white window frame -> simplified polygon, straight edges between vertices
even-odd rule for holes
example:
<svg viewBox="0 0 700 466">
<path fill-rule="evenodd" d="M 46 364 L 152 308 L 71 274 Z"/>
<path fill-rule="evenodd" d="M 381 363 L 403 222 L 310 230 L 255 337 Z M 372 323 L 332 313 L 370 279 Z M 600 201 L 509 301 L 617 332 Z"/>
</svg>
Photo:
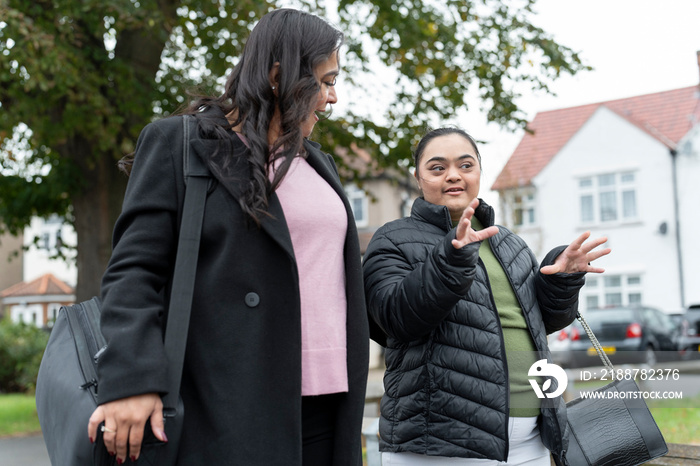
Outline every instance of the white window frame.
<svg viewBox="0 0 700 466">
<path fill-rule="evenodd" d="M 532 227 L 537 225 L 537 219 L 536 198 L 534 189 L 529 189 L 525 190 L 520 190 L 513 193 L 512 203 L 513 205 L 513 225 L 516 227 L 524 227 L 522 228 Z M 519 210 L 520 214 L 521 223 L 517 222 Z M 518 202 L 518 196 L 520 199 Z"/>
<path fill-rule="evenodd" d="M 353 183 L 345 186 L 345 191 L 349 201 L 355 220 L 357 228 L 363 228 L 369 226 L 369 200 L 366 192 Z M 355 205 L 359 202 L 360 208 L 358 213 Z"/>
<path fill-rule="evenodd" d="M 593 277 L 589 275 L 586 279 L 586 283 L 581 291 L 580 305 L 586 310 L 593 307 L 620 306 L 625 306 L 643 303 L 643 289 L 644 277 L 642 273 L 636 272 L 632 273 L 607 274 Z M 620 299 L 619 302 L 614 302 L 610 299 L 613 295 L 619 295 Z M 595 306 L 590 306 L 594 300 L 598 304 Z"/>
<path fill-rule="evenodd" d="M 621 171 L 592 174 L 577 177 L 578 191 L 579 222 L 583 225 L 600 224 L 618 224 L 639 221 L 638 204 L 639 206 L 637 183 L 638 174 L 636 170 L 619 170 Z M 614 200 L 614 218 L 605 218 L 603 211 L 603 196 Z M 631 194 L 633 198 L 632 212 L 626 212 L 625 197 Z M 584 210 L 584 199 L 587 199 L 587 208 Z M 606 184 L 606 179 L 612 182 Z"/>
<path fill-rule="evenodd" d="M 20 304 L 11 307 L 10 312 L 12 321 L 15 323 L 23 323 L 37 326 L 38 327 L 43 327 L 43 306 L 40 304 Z"/>
<path fill-rule="evenodd" d="M 49 303 L 47 306 L 47 327 L 52 328 L 59 314 L 59 311 L 61 307 L 61 303 Z"/>
<path fill-rule="evenodd" d="M 538 223 L 536 191 L 533 187 L 528 188 L 519 188 L 508 191 L 505 197 L 505 201 L 504 206 L 510 220 L 508 223 L 514 228 L 530 228 L 535 227 Z M 518 222 L 518 216 L 520 216 L 520 222 Z"/>
</svg>

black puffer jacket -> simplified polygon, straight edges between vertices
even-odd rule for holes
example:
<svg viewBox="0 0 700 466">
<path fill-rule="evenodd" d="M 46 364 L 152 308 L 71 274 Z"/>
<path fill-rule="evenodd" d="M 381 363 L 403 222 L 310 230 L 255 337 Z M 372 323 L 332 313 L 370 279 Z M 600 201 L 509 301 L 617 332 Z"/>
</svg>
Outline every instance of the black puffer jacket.
<svg viewBox="0 0 700 466">
<path fill-rule="evenodd" d="M 475 243 L 458 250 L 450 244 L 455 235 L 448 209 L 417 198 L 410 217 L 391 222 L 378 230 L 369 244 L 364 261 L 364 277 L 370 315 L 387 335 L 386 354 L 385 394 L 381 402 L 380 447 L 382 451 L 419 453 L 426 455 L 491 459 L 505 461 L 508 455 L 509 384 L 503 336 L 485 268 L 478 255 L 479 244 Z M 492 250 L 506 271 L 523 311 L 534 342 L 542 358 L 549 356 L 546 335 L 570 324 L 576 316 L 579 290 L 584 282 L 583 273 L 542 275 L 533 254 L 521 238 L 502 226 L 499 233 L 489 239 Z M 543 442 L 560 462 L 567 444 L 565 403 L 559 398 L 543 400 L 540 428 Z M 486 227 L 494 224 L 493 209 L 482 201 L 475 215 Z M 551 264 L 564 247 L 549 252 L 542 265 Z"/>
</svg>

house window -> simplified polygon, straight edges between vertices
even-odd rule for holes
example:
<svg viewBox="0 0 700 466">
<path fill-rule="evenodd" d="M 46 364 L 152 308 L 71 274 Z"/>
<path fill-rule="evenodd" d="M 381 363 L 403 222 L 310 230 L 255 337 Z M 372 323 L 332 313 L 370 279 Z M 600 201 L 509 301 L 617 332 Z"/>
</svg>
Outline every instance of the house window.
<svg viewBox="0 0 700 466">
<path fill-rule="evenodd" d="M 40 327 L 43 327 L 43 307 L 39 304 L 32 304 L 28 305 L 20 304 L 21 305 L 16 305 L 11 308 L 11 318 L 14 323 L 23 323 Z"/>
<path fill-rule="evenodd" d="M 60 252 L 61 250 L 64 246 L 62 237 L 62 233 L 61 229 L 58 229 L 55 234 L 55 246 L 56 250 Z"/>
<path fill-rule="evenodd" d="M 47 319 L 47 326 L 52 328 L 58 316 L 61 305 L 60 303 L 49 303 L 47 307 L 48 308 Z"/>
<path fill-rule="evenodd" d="M 51 244 L 50 239 L 51 241 L 51 236 L 49 232 L 44 232 L 43 234 L 42 232 L 41 242 L 41 246 L 40 244 L 41 249 L 48 251 L 52 250 L 51 249 Z"/>
<path fill-rule="evenodd" d="M 509 213 L 510 219 L 510 224 L 514 227 L 527 227 L 534 226 L 537 220 L 536 213 L 536 202 L 534 190 L 530 188 L 525 188 L 509 192 L 506 196 L 505 201 L 505 207 Z"/>
<path fill-rule="evenodd" d="M 618 173 L 611 173 L 585 177 L 579 179 L 579 196 L 580 218 L 582 223 L 613 222 L 628 221 L 637 219 L 636 176 L 634 172 L 622 172 Z"/>
<path fill-rule="evenodd" d="M 598 298 L 599 297 L 595 295 L 591 295 L 586 297 L 586 308 L 588 309 L 592 309 L 599 308 L 600 306 Z"/>
<path fill-rule="evenodd" d="M 522 193 L 516 193 L 513 197 L 513 204 L 514 226 L 522 227 L 525 226 L 533 226 L 536 222 L 535 197 L 534 192 L 524 192 Z"/>
<path fill-rule="evenodd" d="M 351 206 L 357 227 L 367 227 L 369 223 L 368 212 L 369 206 L 368 197 L 365 191 L 352 184 L 345 186 L 345 189 L 349 202 Z"/>
<path fill-rule="evenodd" d="M 624 274 L 620 275 L 610 275 L 602 277 L 602 279 L 587 279 L 582 294 L 587 309 L 602 307 L 637 305 L 642 303 L 642 278 L 640 274 Z"/>
</svg>

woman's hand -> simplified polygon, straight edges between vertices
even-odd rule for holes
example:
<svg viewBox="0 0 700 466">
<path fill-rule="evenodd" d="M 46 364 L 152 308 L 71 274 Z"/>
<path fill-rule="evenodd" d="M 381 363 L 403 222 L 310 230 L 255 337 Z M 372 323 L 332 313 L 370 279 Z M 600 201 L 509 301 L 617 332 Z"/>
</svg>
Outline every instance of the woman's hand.
<svg viewBox="0 0 700 466">
<path fill-rule="evenodd" d="M 106 403 L 97 407 L 90 418 L 88 426 L 88 434 L 92 443 L 97 437 L 97 428 L 104 421 L 103 440 L 110 455 L 116 455 L 118 464 L 124 463 L 128 457 L 134 462 L 139 456 L 143 439 L 144 427 L 150 416 L 151 427 L 154 434 L 160 441 L 167 442 L 167 438 L 164 431 L 163 406 L 160 396 L 154 392 L 125 398 Z"/>
<path fill-rule="evenodd" d="M 607 238 L 603 237 L 586 242 L 590 235 L 589 230 L 580 236 L 569 245 L 556 259 L 553 265 L 541 267 L 540 272 L 545 274 L 587 272 L 594 273 L 603 273 L 605 269 L 591 266 L 590 263 L 599 258 L 610 253 L 612 249 L 608 248 L 594 251 L 595 248 L 605 243 Z"/>
<path fill-rule="evenodd" d="M 459 249 L 473 242 L 481 241 L 495 235 L 499 231 L 497 227 L 493 226 L 488 227 L 482 230 L 476 231 L 471 227 L 471 220 L 475 211 L 479 204 L 479 199 L 475 198 L 463 212 L 456 229 L 456 238 L 451 242 L 454 248 Z"/>
</svg>

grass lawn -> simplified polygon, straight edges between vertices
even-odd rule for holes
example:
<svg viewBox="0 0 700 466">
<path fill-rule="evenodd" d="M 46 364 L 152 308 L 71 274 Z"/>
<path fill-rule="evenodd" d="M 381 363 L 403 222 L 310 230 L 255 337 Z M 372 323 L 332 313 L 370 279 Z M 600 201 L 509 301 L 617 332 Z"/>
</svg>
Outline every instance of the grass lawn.
<svg viewBox="0 0 700 466">
<path fill-rule="evenodd" d="M 689 400 L 685 399 L 663 400 L 647 400 L 647 404 L 667 443 L 674 443 L 700 445 L 700 395 Z"/>
<path fill-rule="evenodd" d="M 41 430 L 36 410 L 34 395 L 22 394 L 0 394 L 0 437 L 4 436 L 21 435 L 40 432 Z"/>
</svg>

